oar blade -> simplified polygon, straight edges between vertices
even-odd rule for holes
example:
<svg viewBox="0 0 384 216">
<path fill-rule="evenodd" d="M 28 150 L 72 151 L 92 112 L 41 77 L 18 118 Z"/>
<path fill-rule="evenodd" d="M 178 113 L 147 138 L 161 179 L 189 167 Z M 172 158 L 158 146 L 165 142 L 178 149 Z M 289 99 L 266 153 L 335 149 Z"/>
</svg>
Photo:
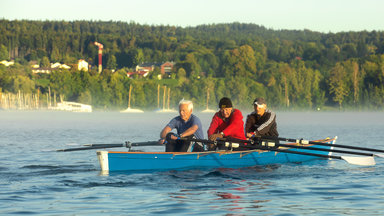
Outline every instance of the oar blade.
<svg viewBox="0 0 384 216">
<path fill-rule="evenodd" d="M 374 158 L 375 157 L 361 157 L 345 156 L 341 156 L 342 159 L 351 164 L 365 166 L 374 166 L 376 164 Z"/>
<path fill-rule="evenodd" d="M 382 158 L 384 158 L 384 154 L 374 154 L 374 156 Z"/>
</svg>

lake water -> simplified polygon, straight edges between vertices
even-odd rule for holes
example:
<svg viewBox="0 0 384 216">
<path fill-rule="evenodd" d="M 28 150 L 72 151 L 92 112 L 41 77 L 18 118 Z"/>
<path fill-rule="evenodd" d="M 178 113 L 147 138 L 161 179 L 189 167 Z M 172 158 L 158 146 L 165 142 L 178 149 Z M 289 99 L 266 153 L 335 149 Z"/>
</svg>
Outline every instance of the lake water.
<svg viewBox="0 0 384 216">
<path fill-rule="evenodd" d="M 50 150 L 75 147 L 89 143 L 122 143 L 126 141 L 142 141 L 157 140 L 161 129 L 175 114 L 157 114 L 153 113 L 131 114 L 99 112 L 90 113 L 38 112 L 14 112 L 0 111 L 0 215 L 189 215 L 361 215 L 384 215 L 384 158 L 376 158 L 376 165 L 369 167 L 351 165 L 339 160 L 328 160 L 315 161 L 302 164 L 288 164 L 272 166 L 237 169 L 174 171 L 150 173 L 100 175 L 100 170 L 94 150 L 73 152 L 55 152 Z M 338 136 L 338 144 L 384 149 L 384 113 L 380 112 L 320 112 L 316 113 L 304 112 L 279 112 L 277 115 L 278 127 L 281 137 L 317 139 Z M 203 122 L 204 132 L 208 128 L 212 114 L 195 113 Z M 142 150 L 163 151 L 163 147 L 141 147 Z"/>
</svg>

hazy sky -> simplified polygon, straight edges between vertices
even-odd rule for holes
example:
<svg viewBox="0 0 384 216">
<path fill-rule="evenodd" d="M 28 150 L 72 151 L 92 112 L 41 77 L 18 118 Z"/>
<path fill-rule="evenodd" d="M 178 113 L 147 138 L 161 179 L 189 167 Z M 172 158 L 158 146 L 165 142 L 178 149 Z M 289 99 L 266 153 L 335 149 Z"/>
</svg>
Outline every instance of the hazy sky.
<svg viewBox="0 0 384 216">
<path fill-rule="evenodd" d="M 282 29 L 294 29 L 298 30 L 307 29 L 315 31 L 330 32 L 371 30 L 384 31 L 384 0 L 256 0 L 134 0 L 64 0 L 60 1 L 52 0 L 0 0 L 0 18 L 11 20 L 19 20 L 23 19 L 34 20 L 68 20 L 121 21 L 128 22 L 133 21 L 141 24 L 160 25 L 193 26 L 204 24 L 239 22 L 244 23 L 253 23 L 277 30 Z"/>
</svg>

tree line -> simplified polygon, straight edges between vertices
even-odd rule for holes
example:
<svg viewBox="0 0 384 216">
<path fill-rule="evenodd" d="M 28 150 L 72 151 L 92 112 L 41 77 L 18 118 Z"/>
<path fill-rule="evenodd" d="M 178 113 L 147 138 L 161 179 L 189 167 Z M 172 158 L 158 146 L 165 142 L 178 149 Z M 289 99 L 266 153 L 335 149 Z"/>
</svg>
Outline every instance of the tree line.
<svg viewBox="0 0 384 216">
<path fill-rule="evenodd" d="M 157 107 L 158 85 L 165 85 L 171 89 L 171 105 L 175 107 L 180 98 L 191 99 L 199 109 L 205 107 L 207 88 L 210 94 L 209 107 L 216 107 L 219 99 L 224 96 L 230 97 L 239 108 L 248 108 L 255 97 L 265 97 L 272 108 L 293 110 L 302 109 L 369 109 L 382 110 L 384 102 L 384 31 L 323 33 L 306 30 L 273 30 L 255 24 L 235 23 L 204 25 L 188 27 L 142 25 L 134 22 L 68 21 L 11 21 L 3 19 L 0 22 L 0 61 L 14 59 L 16 64 L 10 67 L 0 66 L 0 83 L 1 93 L 16 93 L 20 91 L 27 93 L 35 93 L 39 91 L 45 94 L 49 91 L 62 96 L 67 100 L 91 104 L 97 109 L 120 109 L 127 106 L 129 85 L 133 86 L 131 102 L 134 106 L 146 109 L 153 109 Z M 100 75 L 95 67 L 90 72 L 78 71 L 76 69 L 55 71 L 50 74 L 37 75 L 32 73 L 28 62 L 35 61 L 45 66 L 52 62 L 58 62 L 75 65 L 78 59 L 84 59 L 92 65 L 97 65 L 97 47 L 92 43 L 96 41 L 103 44 L 103 71 Z M 135 65 L 145 62 L 164 62 L 173 61 L 175 65 L 171 76 L 158 81 L 159 67 L 146 78 L 128 78 L 125 73 L 134 69 Z"/>
</svg>

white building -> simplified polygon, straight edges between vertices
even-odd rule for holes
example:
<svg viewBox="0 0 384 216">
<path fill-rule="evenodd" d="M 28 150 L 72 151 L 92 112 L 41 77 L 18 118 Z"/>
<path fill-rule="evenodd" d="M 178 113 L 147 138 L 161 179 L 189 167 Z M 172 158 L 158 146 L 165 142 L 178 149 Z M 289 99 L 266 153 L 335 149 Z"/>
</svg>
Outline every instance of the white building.
<svg viewBox="0 0 384 216">
<path fill-rule="evenodd" d="M 51 68 L 55 68 L 66 69 L 70 69 L 71 67 L 65 64 L 62 64 L 58 62 L 54 63 L 51 63 Z"/>
<path fill-rule="evenodd" d="M 0 64 L 2 64 L 6 66 L 7 67 L 12 66 L 10 65 L 14 65 L 14 61 L 13 60 L 9 61 L 5 60 L 1 60 L 3 61 L 0 61 Z"/>
<path fill-rule="evenodd" d="M 79 71 L 83 70 L 84 71 L 88 71 L 88 66 L 89 68 L 88 64 L 89 66 L 88 62 L 84 61 L 86 60 L 80 59 L 78 62 L 78 69 Z"/>
</svg>

